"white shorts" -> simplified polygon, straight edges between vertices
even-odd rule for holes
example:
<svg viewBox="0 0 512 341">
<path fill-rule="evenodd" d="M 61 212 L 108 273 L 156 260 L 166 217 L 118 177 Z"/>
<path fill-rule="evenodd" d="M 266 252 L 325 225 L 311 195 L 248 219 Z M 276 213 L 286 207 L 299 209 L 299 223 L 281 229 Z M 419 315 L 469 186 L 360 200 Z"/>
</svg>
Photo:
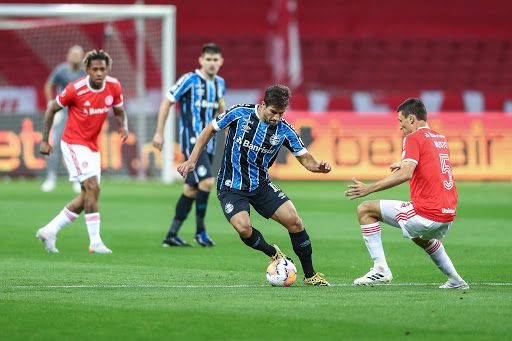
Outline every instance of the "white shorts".
<svg viewBox="0 0 512 341">
<path fill-rule="evenodd" d="M 380 200 L 380 210 L 384 222 L 388 224 L 402 229 L 403 237 L 410 238 L 420 238 L 424 240 L 436 239 L 440 240 L 446 235 L 452 224 L 452 222 L 436 222 L 417 215 L 411 202 L 406 202 L 395 200 Z"/>
<path fill-rule="evenodd" d="M 61 150 L 69 175 L 69 179 L 72 183 L 77 181 L 81 183 L 86 180 L 96 175 L 98 183 L 100 182 L 101 170 L 101 161 L 99 152 L 94 152 L 86 146 L 73 144 L 69 144 L 61 140 Z"/>
</svg>

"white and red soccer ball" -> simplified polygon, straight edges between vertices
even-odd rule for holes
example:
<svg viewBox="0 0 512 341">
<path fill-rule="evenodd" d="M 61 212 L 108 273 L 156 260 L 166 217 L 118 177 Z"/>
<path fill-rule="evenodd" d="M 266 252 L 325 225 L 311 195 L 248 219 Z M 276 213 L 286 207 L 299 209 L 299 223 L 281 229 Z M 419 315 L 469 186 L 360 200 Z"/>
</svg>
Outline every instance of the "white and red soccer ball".
<svg viewBox="0 0 512 341">
<path fill-rule="evenodd" d="M 297 270 L 295 265 L 291 259 L 287 258 L 280 258 L 271 262 L 267 269 L 266 273 L 266 277 L 269 283 L 273 286 L 290 286 L 296 281 L 297 277 Z"/>
</svg>

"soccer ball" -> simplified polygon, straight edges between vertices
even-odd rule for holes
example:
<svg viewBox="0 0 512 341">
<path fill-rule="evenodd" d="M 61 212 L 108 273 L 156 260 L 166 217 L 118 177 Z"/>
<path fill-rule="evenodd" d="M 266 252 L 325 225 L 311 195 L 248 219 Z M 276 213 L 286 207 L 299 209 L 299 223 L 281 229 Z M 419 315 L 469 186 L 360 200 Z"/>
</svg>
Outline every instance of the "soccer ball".
<svg viewBox="0 0 512 341">
<path fill-rule="evenodd" d="M 271 262 L 267 269 L 266 273 L 266 277 L 269 283 L 273 286 L 290 286 L 296 281 L 297 277 L 297 270 L 295 265 L 291 259 L 287 257 L 288 258 L 280 258 Z"/>
</svg>

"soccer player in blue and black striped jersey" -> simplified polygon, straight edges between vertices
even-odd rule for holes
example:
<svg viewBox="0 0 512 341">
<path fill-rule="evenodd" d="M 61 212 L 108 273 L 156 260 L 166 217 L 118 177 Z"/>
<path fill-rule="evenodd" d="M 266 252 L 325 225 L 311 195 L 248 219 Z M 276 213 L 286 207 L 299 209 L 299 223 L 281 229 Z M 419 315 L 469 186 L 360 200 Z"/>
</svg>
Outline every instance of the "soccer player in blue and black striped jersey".
<svg viewBox="0 0 512 341">
<path fill-rule="evenodd" d="M 180 115 L 179 138 L 181 149 L 187 160 L 190 155 L 200 133 L 213 119 L 217 113 L 224 111 L 225 82 L 217 74 L 223 62 L 220 48 L 216 44 L 211 43 L 203 45 L 199 61 L 201 68 L 182 76 L 172 87 L 160 106 L 156 131 L 153 140 L 153 145 L 161 151 L 163 143 L 163 131 L 170 107 L 178 101 L 180 102 Z M 195 242 L 204 247 L 212 247 L 214 243 L 205 230 L 204 219 L 206 212 L 209 195 L 214 182 L 212 163 L 215 146 L 215 140 L 211 140 L 199 156 L 196 169 L 186 177 L 183 192 L 176 205 L 175 215 L 168 232 L 163 242 L 163 246 L 190 246 L 189 243 L 178 237 L 178 231 L 191 210 L 194 199 L 196 203 L 196 229 Z"/>
<path fill-rule="evenodd" d="M 293 128 L 283 117 L 289 103 L 290 91 L 285 85 L 275 85 L 266 89 L 262 104 L 240 105 L 234 106 L 224 113 L 216 117 L 201 133 L 188 160 L 178 166 L 178 171 L 184 176 L 195 170 L 203 150 L 218 131 L 228 128 L 223 160 L 217 179 L 217 195 L 225 216 L 239 234 L 242 241 L 248 246 L 264 253 L 273 260 L 285 257 L 277 246 L 268 244 L 261 233 L 250 222 L 250 205 L 265 218 L 271 218 L 281 224 L 288 230 L 294 251 L 299 258 L 305 275 L 304 284 L 309 285 L 329 286 L 323 275 L 314 271 L 312 260 L 312 247 L 310 239 L 293 204 L 284 192 L 270 181 L 268 171 L 276 159 L 279 149 L 284 145 L 308 171 L 326 174 L 332 170 L 330 164 L 324 161 L 318 161 L 305 147 L 299 136 Z"/>
</svg>

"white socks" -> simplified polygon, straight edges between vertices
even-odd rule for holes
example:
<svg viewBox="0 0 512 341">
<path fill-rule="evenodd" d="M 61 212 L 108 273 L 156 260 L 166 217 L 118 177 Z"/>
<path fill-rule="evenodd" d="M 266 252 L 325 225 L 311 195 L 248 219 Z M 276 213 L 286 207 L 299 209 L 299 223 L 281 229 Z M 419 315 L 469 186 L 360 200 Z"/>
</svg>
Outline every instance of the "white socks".
<svg viewBox="0 0 512 341">
<path fill-rule="evenodd" d="M 381 232 L 380 223 L 376 221 L 376 223 L 361 225 L 361 231 L 366 245 L 372 259 L 374 263 L 374 269 L 380 270 L 385 272 L 389 271 L 385 256 L 381 239 Z"/>
<path fill-rule="evenodd" d="M 381 239 L 381 232 L 380 223 L 376 221 L 376 223 L 361 225 L 361 231 L 366 245 L 370 255 L 374 263 L 374 269 L 386 272 L 389 271 L 385 256 Z M 456 270 L 452 262 L 446 252 L 442 243 L 438 240 L 433 240 L 433 242 L 423 250 L 428 254 L 439 269 L 451 279 L 461 281 L 462 279 Z"/>
<path fill-rule="evenodd" d="M 103 243 L 100 236 L 100 216 L 99 212 L 94 212 L 96 213 L 91 213 L 85 214 L 85 218 L 91 245 L 99 243 Z"/>
<path fill-rule="evenodd" d="M 60 213 L 55 217 L 44 227 L 48 232 L 56 235 L 61 229 L 76 219 L 79 215 L 69 210 L 65 207 L 64 207 Z"/>
<path fill-rule="evenodd" d="M 434 239 L 432 243 L 428 247 L 424 249 L 431 258 L 438 268 L 451 279 L 463 280 L 462 279 L 457 272 L 452 262 L 446 252 L 444 247 L 440 241 Z"/>
</svg>

